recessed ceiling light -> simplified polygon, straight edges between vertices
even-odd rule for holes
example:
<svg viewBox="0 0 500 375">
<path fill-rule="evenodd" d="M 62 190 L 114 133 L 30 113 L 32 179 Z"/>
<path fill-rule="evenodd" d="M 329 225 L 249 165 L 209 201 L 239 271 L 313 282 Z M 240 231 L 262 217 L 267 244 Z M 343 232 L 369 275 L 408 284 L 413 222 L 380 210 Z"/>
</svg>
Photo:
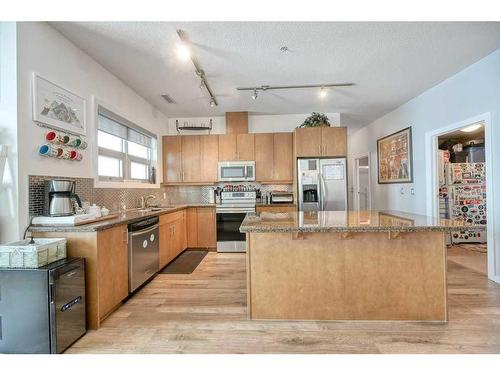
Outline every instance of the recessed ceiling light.
<svg viewBox="0 0 500 375">
<path fill-rule="evenodd" d="M 479 129 L 484 125 L 481 124 L 475 124 L 468 126 L 460 130 L 463 132 L 465 132 L 467 133 L 475 131 Z"/>
<path fill-rule="evenodd" d="M 179 59 L 184 61 L 188 60 L 191 56 L 191 52 L 188 46 L 184 44 L 179 44 L 177 48 L 177 55 Z"/>
<path fill-rule="evenodd" d="M 325 88 L 323 86 L 320 90 L 319 96 L 321 97 L 319 98 L 325 98 L 327 96 L 327 92 Z"/>
</svg>

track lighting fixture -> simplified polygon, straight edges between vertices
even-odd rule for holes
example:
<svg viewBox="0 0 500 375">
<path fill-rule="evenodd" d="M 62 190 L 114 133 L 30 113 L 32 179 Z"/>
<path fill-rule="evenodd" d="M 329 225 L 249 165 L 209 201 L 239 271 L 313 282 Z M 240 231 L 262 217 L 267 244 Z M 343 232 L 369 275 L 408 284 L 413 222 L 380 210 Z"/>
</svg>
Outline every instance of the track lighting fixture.
<svg viewBox="0 0 500 375">
<path fill-rule="evenodd" d="M 255 100 L 258 98 L 258 93 L 256 88 L 254 88 L 254 93 L 253 91 L 252 99 Z"/>
<path fill-rule="evenodd" d="M 186 60 L 190 59 L 195 68 L 195 74 L 199 77 L 200 81 L 200 86 L 199 86 L 201 90 L 206 89 L 210 97 L 210 101 L 209 103 L 211 107 L 217 106 L 218 104 L 217 100 L 210 87 L 207 81 L 204 70 L 200 66 L 196 58 L 191 53 L 192 48 L 192 44 L 187 35 L 184 31 L 179 29 L 177 33 L 181 41 L 181 43 L 178 48 L 177 51 L 179 58 Z"/>
<path fill-rule="evenodd" d="M 274 86 L 264 85 L 256 87 L 241 87 L 236 90 L 243 91 L 253 91 L 252 99 L 256 100 L 258 96 L 258 91 L 274 90 L 293 89 L 319 88 L 321 89 L 319 95 L 322 99 L 328 95 L 327 88 L 332 87 L 344 87 L 353 86 L 355 83 L 337 83 L 335 84 L 319 84 L 301 85 L 279 86 Z"/>
</svg>

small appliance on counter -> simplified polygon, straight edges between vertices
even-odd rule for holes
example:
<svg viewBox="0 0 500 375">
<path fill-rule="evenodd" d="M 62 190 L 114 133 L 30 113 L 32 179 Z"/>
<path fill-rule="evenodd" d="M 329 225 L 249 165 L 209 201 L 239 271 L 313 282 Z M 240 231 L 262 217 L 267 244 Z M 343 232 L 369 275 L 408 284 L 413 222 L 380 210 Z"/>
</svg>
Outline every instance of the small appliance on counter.
<svg viewBox="0 0 500 375">
<path fill-rule="evenodd" d="M 17 269 L 9 268 L 0 268 L 0 333 L 0 353 L 51 354 L 62 353 L 77 340 L 86 333 L 85 262 L 83 258 L 66 258 L 40 268 L 32 269 L 21 268 Z"/>
<path fill-rule="evenodd" d="M 271 191 L 270 194 L 270 204 L 289 203 L 293 203 L 293 194 L 292 192 L 280 191 Z"/>
<path fill-rule="evenodd" d="M 79 207 L 83 206 L 77 194 L 75 194 L 75 182 L 70 180 L 49 180 L 45 182 L 44 216 L 52 216 L 56 217 L 63 216 L 70 216 L 75 214 L 75 208 L 72 199 L 75 199 Z"/>
</svg>

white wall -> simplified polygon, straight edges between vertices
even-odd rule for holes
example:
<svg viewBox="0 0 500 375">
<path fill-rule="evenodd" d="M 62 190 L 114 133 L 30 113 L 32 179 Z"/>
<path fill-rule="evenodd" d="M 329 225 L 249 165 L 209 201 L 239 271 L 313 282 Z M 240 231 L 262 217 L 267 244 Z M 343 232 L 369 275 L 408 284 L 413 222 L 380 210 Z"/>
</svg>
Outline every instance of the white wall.
<svg viewBox="0 0 500 375">
<path fill-rule="evenodd" d="M 491 113 L 491 124 L 493 131 L 491 142 L 493 149 L 493 155 L 497 157 L 500 137 L 500 49 L 427 91 L 350 136 L 348 145 L 350 159 L 361 153 L 370 152 L 372 159 L 372 208 L 400 210 L 426 214 L 427 199 L 433 199 L 426 196 L 426 184 L 429 177 L 425 161 L 425 133 L 485 113 Z M 412 125 L 413 140 L 414 184 L 378 185 L 377 180 L 377 166 L 376 139 Z M 495 244 L 500 247 L 500 185 L 500 162 L 494 157 L 493 165 L 487 165 L 493 172 L 494 195 L 487 198 L 494 205 L 495 219 Z M 497 260 L 497 274 L 500 273 L 500 256 Z M 410 187 L 414 187 L 415 195 L 409 194 Z M 400 189 L 404 189 L 404 194 L 400 194 Z"/>
<path fill-rule="evenodd" d="M 275 115 L 255 115 L 249 114 L 248 127 L 249 133 L 283 132 L 290 132 L 304 121 L 304 119 L 311 114 L 297 114 Z M 167 134 L 177 134 L 175 125 L 175 121 L 178 120 L 180 126 L 186 121 L 191 124 L 194 123 L 198 124 L 202 121 L 208 124 L 209 117 L 192 117 L 190 118 L 169 118 L 169 124 Z M 211 117 L 213 121 L 213 128 L 211 134 L 224 134 L 226 131 L 225 116 L 214 116 L 216 117 Z M 340 113 L 327 113 L 330 123 L 336 125 L 340 124 Z M 182 134 L 190 134 L 184 130 Z"/>
<path fill-rule="evenodd" d="M 19 135 L 19 172 L 20 178 L 19 199 L 22 203 L 20 209 L 20 227 L 24 228 L 28 219 L 28 174 L 69 176 L 70 177 L 94 177 L 94 170 L 92 153 L 95 138 L 94 133 L 92 96 L 107 104 L 112 111 L 148 130 L 159 135 L 164 134 L 167 127 L 167 118 L 139 95 L 49 25 L 41 22 L 17 22 L 18 72 L 18 113 Z M 44 143 L 44 129 L 36 125 L 32 120 L 31 79 L 33 72 L 87 99 L 87 141 L 90 147 L 84 152 L 84 159 L 80 162 L 64 161 L 38 156 L 38 147 Z M 158 168 L 158 181 L 161 181 L 161 168 Z"/>
<path fill-rule="evenodd" d="M 4 171 L 4 178 L 0 182 L 0 244 L 19 238 L 19 228 L 17 224 L 19 207 L 18 192 L 18 176 L 17 123 L 17 98 L 16 93 L 17 89 L 16 72 L 16 22 L 0 22 L 0 145 L 8 145 L 9 149 L 8 159 Z"/>
</svg>

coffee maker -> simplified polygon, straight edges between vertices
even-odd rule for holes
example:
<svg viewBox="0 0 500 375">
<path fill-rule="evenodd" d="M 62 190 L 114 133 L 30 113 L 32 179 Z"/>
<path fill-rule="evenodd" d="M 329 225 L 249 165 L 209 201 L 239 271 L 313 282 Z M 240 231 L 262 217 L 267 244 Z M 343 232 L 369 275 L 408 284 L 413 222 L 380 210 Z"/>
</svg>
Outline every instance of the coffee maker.
<svg viewBox="0 0 500 375">
<path fill-rule="evenodd" d="M 44 214 L 44 216 L 69 216 L 74 215 L 75 211 L 72 199 L 74 198 L 80 207 L 82 206 L 80 199 L 76 193 L 75 195 L 75 182 L 68 180 L 48 180 L 45 184 Z"/>
</svg>

